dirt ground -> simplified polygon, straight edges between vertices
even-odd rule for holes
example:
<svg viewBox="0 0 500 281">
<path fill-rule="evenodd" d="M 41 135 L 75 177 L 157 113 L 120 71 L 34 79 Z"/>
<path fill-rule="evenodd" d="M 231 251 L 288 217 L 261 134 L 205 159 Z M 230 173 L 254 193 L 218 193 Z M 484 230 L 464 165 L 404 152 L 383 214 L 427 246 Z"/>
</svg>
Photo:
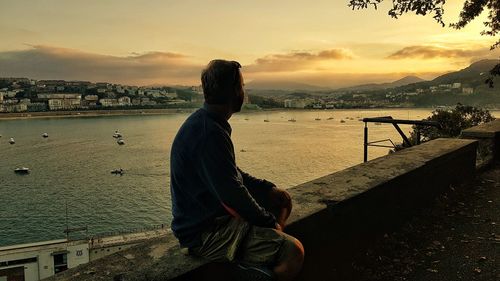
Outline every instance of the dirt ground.
<svg viewBox="0 0 500 281">
<path fill-rule="evenodd" d="M 431 281 L 466 280 L 480 280 L 489 281 L 500 280 L 500 165 L 498 164 L 488 170 L 479 174 L 473 183 L 465 186 L 455 187 L 450 187 L 450 191 L 437 199 L 433 206 L 422 211 L 412 219 L 394 232 L 383 235 L 375 245 L 367 250 L 365 256 L 353 260 L 352 267 L 360 281 L 391 280 Z"/>
</svg>

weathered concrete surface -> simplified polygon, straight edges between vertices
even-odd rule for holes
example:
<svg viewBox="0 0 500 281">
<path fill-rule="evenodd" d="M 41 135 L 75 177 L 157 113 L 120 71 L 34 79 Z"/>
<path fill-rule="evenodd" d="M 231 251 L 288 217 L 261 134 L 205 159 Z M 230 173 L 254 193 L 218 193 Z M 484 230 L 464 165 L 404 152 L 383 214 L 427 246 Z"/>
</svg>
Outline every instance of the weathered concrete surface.
<svg viewBox="0 0 500 281">
<path fill-rule="evenodd" d="M 186 256 L 181 252 L 176 239 L 171 232 L 162 238 L 152 240 L 126 250 L 113 254 L 109 256 L 69 270 L 44 280 L 125 280 L 129 281 L 138 280 L 165 280 L 164 277 L 169 276 L 177 276 L 200 266 L 206 262 L 190 256 Z"/>
<path fill-rule="evenodd" d="M 462 137 L 467 138 L 494 138 L 499 136 L 500 132 L 500 119 L 497 119 L 490 122 L 477 126 L 462 131 Z"/>
<path fill-rule="evenodd" d="M 480 167 L 489 165 L 495 162 L 500 162 L 500 119 L 496 119 L 496 120 L 477 126 L 464 130 L 461 134 L 461 138 L 468 139 L 475 139 L 479 141 L 478 157 L 480 161 L 478 166 Z"/>
<path fill-rule="evenodd" d="M 306 248 L 306 260 L 299 280 L 325 280 L 331 275 L 338 261 L 345 259 L 347 253 L 356 253 L 376 233 L 387 230 L 402 221 L 416 209 L 424 205 L 452 184 L 457 184 L 469 181 L 474 177 L 477 141 L 454 139 L 439 139 L 361 164 L 289 189 L 294 202 L 294 208 L 286 231 L 300 239 Z M 200 267 L 206 262 L 182 254 L 172 234 L 164 238 L 148 242 L 77 268 L 69 270 L 48 280 L 120 280 L 213 280 L 214 276 L 223 281 L 222 276 L 207 273 L 217 272 L 221 265 L 211 265 Z"/>
</svg>

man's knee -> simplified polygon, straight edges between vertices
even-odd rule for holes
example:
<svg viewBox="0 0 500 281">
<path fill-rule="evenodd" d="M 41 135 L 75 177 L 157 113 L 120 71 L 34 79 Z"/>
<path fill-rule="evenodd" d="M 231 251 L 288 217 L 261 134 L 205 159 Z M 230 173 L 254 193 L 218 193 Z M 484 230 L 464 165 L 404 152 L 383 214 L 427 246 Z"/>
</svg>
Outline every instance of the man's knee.
<svg viewBox="0 0 500 281">
<path fill-rule="evenodd" d="M 295 267 L 296 266 L 301 266 L 303 262 L 305 254 L 304 248 L 301 242 L 297 239 L 290 236 L 287 240 L 283 243 L 280 256 L 280 261 L 286 263 L 293 263 Z"/>
</svg>

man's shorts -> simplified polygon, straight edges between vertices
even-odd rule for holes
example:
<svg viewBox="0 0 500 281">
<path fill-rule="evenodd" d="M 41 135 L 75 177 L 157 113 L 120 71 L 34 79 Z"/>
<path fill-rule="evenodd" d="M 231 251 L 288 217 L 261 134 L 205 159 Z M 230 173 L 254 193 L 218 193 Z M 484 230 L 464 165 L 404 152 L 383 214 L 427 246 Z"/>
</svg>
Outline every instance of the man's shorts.
<svg viewBox="0 0 500 281">
<path fill-rule="evenodd" d="M 274 266 L 280 261 L 281 255 L 281 251 L 284 247 L 285 243 L 294 243 L 295 238 L 280 231 L 270 228 L 265 228 L 252 225 L 245 221 L 231 216 L 223 216 L 217 218 L 211 228 L 201 234 L 202 246 L 200 246 L 189 249 L 190 254 L 204 257 L 212 261 L 221 262 L 236 262 L 244 264 L 253 265 Z"/>
</svg>

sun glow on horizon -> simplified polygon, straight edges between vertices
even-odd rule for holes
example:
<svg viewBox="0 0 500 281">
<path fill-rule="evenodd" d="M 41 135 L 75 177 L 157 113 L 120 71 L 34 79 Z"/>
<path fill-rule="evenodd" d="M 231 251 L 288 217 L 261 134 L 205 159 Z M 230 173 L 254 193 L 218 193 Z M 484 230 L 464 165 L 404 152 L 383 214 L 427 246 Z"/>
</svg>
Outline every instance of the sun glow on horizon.
<svg viewBox="0 0 500 281">
<path fill-rule="evenodd" d="M 248 79 L 289 79 L 333 87 L 365 82 L 367 75 L 382 83 L 399 75 L 414 74 L 429 79 L 443 73 L 465 67 L 475 60 L 500 57 L 500 51 L 488 51 L 494 39 L 480 35 L 483 15 L 462 30 L 441 27 L 429 16 L 405 15 L 395 21 L 386 14 L 390 1 L 384 1 L 379 10 L 352 11 L 347 7 L 348 1 L 321 0 L 312 5 L 306 0 L 237 2 L 208 0 L 202 4 L 196 1 L 150 1 L 147 5 L 133 1 L 88 1 L 84 3 L 50 0 L 42 2 L 20 1 L 5 3 L 0 13 L 0 30 L 5 37 L 0 43 L 0 76 L 26 76 L 37 79 L 67 79 L 101 81 L 143 85 L 155 83 L 198 84 L 200 71 L 210 59 L 223 58 L 241 61 Z M 456 21 L 463 1 L 453 0 L 446 3 L 445 19 L 448 23 Z"/>
</svg>

